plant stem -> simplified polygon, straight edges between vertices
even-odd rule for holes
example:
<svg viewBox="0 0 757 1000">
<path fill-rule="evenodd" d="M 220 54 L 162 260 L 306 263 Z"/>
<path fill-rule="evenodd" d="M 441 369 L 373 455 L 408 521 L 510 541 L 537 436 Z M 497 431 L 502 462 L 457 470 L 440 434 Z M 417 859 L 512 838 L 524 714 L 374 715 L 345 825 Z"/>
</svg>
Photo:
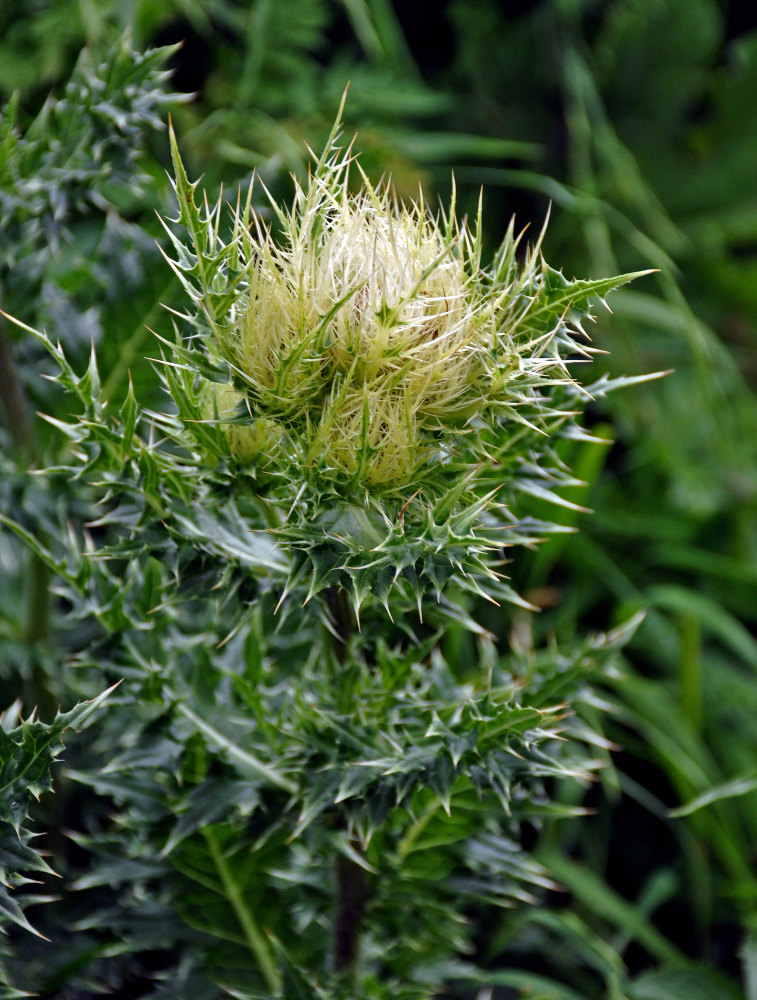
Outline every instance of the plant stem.
<svg viewBox="0 0 757 1000">
<path fill-rule="evenodd" d="M 14 361 L 11 341 L 7 337 L 0 317 L 0 403 L 19 467 L 32 465 L 37 460 L 38 444 L 30 416 L 28 401 Z M 46 643 L 49 638 L 50 576 L 48 568 L 37 554 L 28 555 L 28 566 L 26 578 L 26 611 L 23 638 L 32 647 Z M 48 688 L 48 680 L 39 656 L 35 652 L 32 657 L 32 670 L 24 700 L 37 706 L 39 716 L 46 722 L 55 716 L 57 705 Z"/>
<path fill-rule="evenodd" d="M 264 935 L 259 928 L 250 910 L 245 903 L 242 893 L 227 863 L 223 852 L 213 831 L 205 828 L 203 833 L 212 859 L 222 883 L 226 895 L 241 927 L 250 950 L 256 959 L 270 991 L 275 994 L 280 993 L 282 985 L 281 975 L 269 944 Z"/>
<path fill-rule="evenodd" d="M 33 460 L 36 450 L 36 442 L 32 424 L 29 417 L 29 410 L 24 389 L 18 377 L 14 362 L 11 344 L 6 336 L 1 317 L 0 319 L 0 402 L 3 408 L 10 437 L 16 451 L 28 462 Z"/>
<path fill-rule="evenodd" d="M 337 973 L 347 972 L 354 969 L 358 957 L 360 927 L 365 906 L 367 893 L 367 887 L 364 869 L 350 859 L 341 854 L 336 857 L 335 867 L 337 904 L 334 931 L 334 968 Z"/>
<path fill-rule="evenodd" d="M 333 650 L 340 667 L 346 666 L 348 659 L 348 649 L 349 637 L 352 630 L 349 605 L 346 592 L 342 588 L 328 587 L 324 592 L 327 606 L 335 630 L 331 635 Z"/>
<path fill-rule="evenodd" d="M 398 848 L 399 857 L 404 860 L 408 853 L 412 850 L 415 843 L 429 822 L 442 806 L 441 800 L 436 799 L 429 805 L 399 843 Z"/>
<path fill-rule="evenodd" d="M 333 967 L 337 974 L 354 972 L 359 952 L 359 940 L 361 924 L 367 898 L 367 883 L 364 869 L 348 857 L 338 853 L 335 862 L 335 875 L 336 891 L 333 950 Z M 350 685 L 345 676 L 350 667 L 349 637 L 352 631 L 352 614 L 346 592 L 340 588 L 326 588 L 325 597 L 334 629 L 331 635 L 332 646 L 340 676 L 336 679 L 339 690 L 339 707 L 341 711 L 349 710 L 345 704 L 346 696 L 352 701 Z M 355 851 L 360 851 L 360 845 L 354 842 Z M 340 824 L 342 828 L 346 825 L 342 817 Z"/>
</svg>

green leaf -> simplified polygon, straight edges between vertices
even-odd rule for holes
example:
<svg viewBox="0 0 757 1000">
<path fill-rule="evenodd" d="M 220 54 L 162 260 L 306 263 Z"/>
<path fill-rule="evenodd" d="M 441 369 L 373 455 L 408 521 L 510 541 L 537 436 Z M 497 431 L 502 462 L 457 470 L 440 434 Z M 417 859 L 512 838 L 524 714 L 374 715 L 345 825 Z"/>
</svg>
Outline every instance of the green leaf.
<svg viewBox="0 0 757 1000">
<path fill-rule="evenodd" d="M 655 970 L 644 974 L 637 978 L 629 989 L 629 1000 L 715 1000 L 741 1000 L 742 994 L 729 980 L 709 967 L 698 966 L 684 970 Z"/>
<path fill-rule="evenodd" d="M 26 825 L 28 811 L 33 801 L 52 787 L 51 766 L 64 749 L 62 737 L 66 730 L 85 726 L 97 709 L 115 688 L 110 688 L 92 700 L 81 703 L 66 713 L 58 712 L 53 722 L 47 725 L 32 718 L 9 730 L 0 728 L 0 883 L 0 926 L 4 918 L 38 935 L 25 916 L 20 905 L 10 894 L 6 887 L 13 884 L 26 871 L 53 873 L 41 854 L 29 845 L 33 835 Z"/>
<path fill-rule="evenodd" d="M 605 279 L 566 279 L 563 273 L 543 264 L 543 280 L 533 304 L 526 313 L 526 323 L 541 328 L 548 328 L 569 311 L 580 316 L 587 315 L 593 298 L 602 300 L 612 291 L 643 276 L 654 273 L 654 269 L 643 270 Z"/>
<path fill-rule="evenodd" d="M 645 947 L 654 957 L 674 967 L 679 967 L 687 963 L 683 954 L 659 932 L 639 909 L 619 896 L 596 874 L 588 868 L 553 852 L 538 856 L 551 875 L 568 889 L 589 911 L 610 921 Z"/>
<path fill-rule="evenodd" d="M 521 991 L 523 997 L 535 1000 L 586 1000 L 585 996 L 578 993 L 570 987 L 548 977 L 535 973 L 515 970 L 509 971 L 498 971 L 479 972 L 474 981 L 483 985 L 511 987 Z"/>
<path fill-rule="evenodd" d="M 757 1000 L 757 932 L 752 931 L 745 937 L 740 950 L 740 955 L 742 964 L 745 989 L 745 1000 Z"/>
<path fill-rule="evenodd" d="M 726 799 L 744 796 L 757 790 L 757 776 L 750 775 L 739 778 L 732 779 L 709 789 L 689 802 L 670 810 L 668 815 L 674 818 L 680 818 L 688 816 L 716 802 Z"/>
<path fill-rule="evenodd" d="M 240 747 L 208 722 L 200 717 L 194 710 L 181 701 L 177 706 L 177 711 L 188 719 L 195 727 L 215 745 L 223 751 L 234 764 L 253 776 L 290 792 L 296 791 L 297 784 L 280 773 L 273 767 L 261 761 L 250 752 Z"/>
</svg>

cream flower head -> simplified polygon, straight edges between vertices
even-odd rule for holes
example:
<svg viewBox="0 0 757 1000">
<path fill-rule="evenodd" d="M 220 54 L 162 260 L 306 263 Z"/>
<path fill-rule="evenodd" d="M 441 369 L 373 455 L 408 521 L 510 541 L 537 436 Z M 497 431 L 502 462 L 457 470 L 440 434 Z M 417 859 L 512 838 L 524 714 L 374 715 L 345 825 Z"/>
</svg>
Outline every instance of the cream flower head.
<svg viewBox="0 0 757 1000">
<path fill-rule="evenodd" d="M 363 187 L 356 195 L 348 188 L 352 154 L 348 151 L 312 174 L 306 188 L 297 186 L 293 212 L 288 216 L 275 207 L 284 236 L 276 241 L 257 215 L 252 215 L 252 235 L 242 240 L 248 285 L 219 341 L 223 355 L 233 363 L 238 379 L 262 413 L 278 420 L 299 438 L 307 461 L 352 479 L 357 476 L 369 488 L 392 487 L 411 481 L 420 456 L 429 454 L 429 433 L 470 408 L 471 384 L 482 368 L 480 355 L 490 310 L 483 308 L 471 262 L 474 245 L 465 227 L 431 218 L 422 201 L 408 207 L 395 201 L 388 186 L 376 189 L 362 175 Z"/>
</svg>

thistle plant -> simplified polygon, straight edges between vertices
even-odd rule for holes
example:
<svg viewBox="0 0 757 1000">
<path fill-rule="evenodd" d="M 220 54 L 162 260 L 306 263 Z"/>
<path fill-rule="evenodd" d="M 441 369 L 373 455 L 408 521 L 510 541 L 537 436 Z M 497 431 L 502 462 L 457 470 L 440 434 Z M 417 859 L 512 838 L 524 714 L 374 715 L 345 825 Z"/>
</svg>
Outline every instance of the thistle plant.
<svg viewBox="0 0 757 1000">
<path fill-rule="evenodd" d="M 634 378 L 580 387 L 571 367 L 595 352 L 583 330 L 593 302 L 638 275 L 569 281 L 511 226 L 489 266 L 482 265 L 482 223 L 457 220 L 454 203 L 434 217 L 423 202 L 400 204 L 388 184 L 371 185 L 351 148 L 340 148 L 338 119 L 326 148 L 286 211 L 272 200 L 258 208 L 253 189 L 230 210 L 199 200 L 171 135 L 179 216 L 167 229 L 175 251 L 169 260 L 188 296 L 157 364 L 171 403 L 160 411 L 143 410 L 131 389 L 116 413 L 103 398 L 96 356 L 79 375 L 60 346 L 38 332 L 58 366 L 57 380 L 79 403 L 81 415 L 55 424 L 72 442 L 64 474 L 80 479 L 100 508 L 88 527 L 46 532 L 54 546 L 19 524 L 10 525 L 57 575 L 73 620 L 99 621 L 101 631 L 77 658 L 78 687 L 121 678 L 115 715 L 104 713 L 99 740 L 108 765 L 74 774 L 107 803 L 107 819 L 76 835 L 96 861 L 76 884 L 91 900 L 84 932 L 89 960 L 111 986 L 125 980 L 157 942 L 144 929 L 156 926 L 166 958 L 152 996 L 197 997 L 410 998 L 463 995 L 470 985 L 495 981 L 474 953 L 476 913 L 530 902 L 553 883 L 520 843 L 521 824 L 566 811 L 549 797 L 555 780 L 589 780 L 606 745 L 597 729 L 590 677 L 609 667 L 630 629 L 543 651 L 505 644 L 481 620 L 482 603 L 529 606 L 504 575 L 512 551 L 562 527 L 532 516 L 532 499 L 570 506 L 559 490 L 577 483 L 557 453 L 560 439 L 592 440 L 578 420 L 585 403 Z M 499 634 L 509 625 L 503 606 L 495 614 Z"/>
</svg>

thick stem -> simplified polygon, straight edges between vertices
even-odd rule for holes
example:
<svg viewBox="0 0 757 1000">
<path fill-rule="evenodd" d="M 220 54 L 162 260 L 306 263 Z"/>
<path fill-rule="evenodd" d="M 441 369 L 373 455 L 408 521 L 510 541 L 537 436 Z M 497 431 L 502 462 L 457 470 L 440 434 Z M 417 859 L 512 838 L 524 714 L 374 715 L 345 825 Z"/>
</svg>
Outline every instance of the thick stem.
<svg viewBox="0 0 757 1000">
<path fill-rule="evenodd" d="M 18 377 L 14 362 L 11 344 L 6 335 L 0 318 L 0 404 L 3 408 L 10 437 L 15 449 L 27 462 L 32 461 L 36 452 L 36 442 L 32 424 L 29 415 L 29 410 L 24 389 Z"/>
<path fill-rule="evenodd" d="M 0 400 L 9 434 L 20 467 L 31 465 L 38 459 L 38 445 L 25 392 L 14 362 L 12 345 L 6 334 L 0 317 Z M 26 584 L 26 616 L 24 632 L 24 640 L 31 646 L 46 643 L 49 638 L 49 596 L 50 576 L 48 568 L 37 555 L 31 553 L 28 557 L 28 564 Z M 24 701 L 36 704 L 41 719 L 50 721 L 55 715 L 56 703 L 49 691 L 47 679 L 39 656 L 34 655 L 32 671 L 27 690 L 24 694 Z"/>
<path fill-rule="evenodd" d="M 338 975 L 354 971 L 358 958 L 361 923 L 367 900 L 368 888 L 364 869 L 350 858 L 340 854 L 335 859 L 335 886 L 336 890 L 333 951 L 333 969 Z M 347 594 L 342 588 L 326 588 L 325 597 L 334 630 L 331 635 L 332 647 L 340 675 L 336 680 L 339 690 L 340 710 L 344 711 L 347 697 L 351 701 L 351 686 L 347 677 L 350 671 L 350 636 L 353 630 L 353 616 Z M 360 852 L 360 845 L 355 841 L 352 847 Z M 342 818 L 339 825 L 342 830 L 346 825 Z"/>
<path fill-rule="evenodd" d="M 352 629 L 352 619 L 347 594 L 342 588 L 328 587 L 324 592 L 326 602 L 334 629 L 331 635 L 333 651 L 341 668 L 347 664 L 349 639 Z"/>
<path fill-rule="evenodd" d="M 29 645 L 32 652 L 32 667 L 24 697 L 25 704 L 36 706 L 38 715 L 42 721 L 53 721 L 59 705 L 50 690 L 48 675 L 44 665 L 45 650 L 49 642 L 50 634 L 50 572 L 46 564 L 34 553 L 28 554 L 26 582 L 26 599 L 24 639 Z"/>
<path fill-rule="evenodd" d="M 334 933 L 334 968 L 337 973 L 343 973 L 354 969 L 358 956 L 360 927 L 367 897 L 367 885 L 364 869 L 348 858 L 338 854 L 335 865 L 337 905 L 336 909 Z"/>
</svg>

